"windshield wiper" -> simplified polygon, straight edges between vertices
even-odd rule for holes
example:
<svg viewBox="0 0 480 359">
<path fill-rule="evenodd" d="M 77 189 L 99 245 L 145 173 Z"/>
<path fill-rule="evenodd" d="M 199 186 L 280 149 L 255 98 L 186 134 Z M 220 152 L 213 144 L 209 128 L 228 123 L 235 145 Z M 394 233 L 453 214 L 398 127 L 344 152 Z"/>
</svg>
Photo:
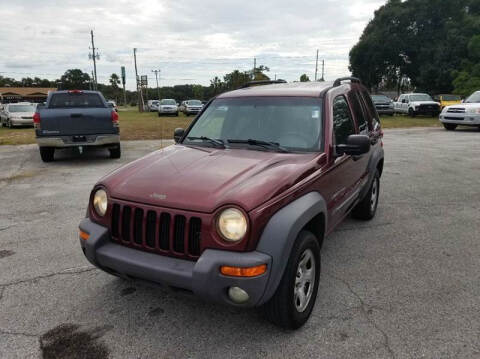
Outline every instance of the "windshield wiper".
<svg viewBox="0 0 480 359">
<path fill-rule="evenodd" d="M 209 142 L 214 145 L 218 147 L 225 148 L 225 144 L 224 144 L 223 140 L 219 139 L 214 139 L 209 137 L 203 136 L 198 137 L 190 136 L 186 138 L 189 140 L 200 140 Z"/>
<path fill-rule="evenodd" d="M 228 144 L 229 143 L 246 144 L 260 146 L 268 149 L 272 149 L 277 150 L 277 151 L 286 153 L 290 151 L 283 147 L 278 143 L 274 142 L 269 142 L 260 140 L 250 139 L 245 140 L 233 139 L 227 139 Z"/>
</svg>

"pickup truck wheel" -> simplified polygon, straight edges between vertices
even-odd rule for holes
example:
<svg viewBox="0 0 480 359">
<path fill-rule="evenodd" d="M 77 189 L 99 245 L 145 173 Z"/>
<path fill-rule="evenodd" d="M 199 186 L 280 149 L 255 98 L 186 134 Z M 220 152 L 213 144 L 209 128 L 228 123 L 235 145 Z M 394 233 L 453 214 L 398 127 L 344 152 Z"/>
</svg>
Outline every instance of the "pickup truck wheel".
<svg viewBox="0 0 480 359">
<path fill-rule="evenodd" d="M 301 231 L 298 236 L 294 244 L 283 276 L 275 293 L 270 300 L 260 308 L 267 319 L 274 324 L 286 329 L 296 329 L 302 326 L 309 318 L 313 309 L 316 299 L 320 274 L 320 248 L 316 238 L 310 231 Z"/>
<path fill-rule="evenodd" d="M 408 111 L 408 115 L 411 117 L 415 117 L 416 115 L 415 111 L 411 108 L 409 108 Z"/>
<path fill-rule="evenodd" d="M 445 123 L 443 124 L 445 129 L 449 131 L 452 131 L 456 129 L 458 127 L 456 126 L 458 125 L 449 123 Z"/>
<path fill-rule="evenodd" d="M 7 118 L 6 121 L 6 126 L 11 129 L 13 126 L 10 120 L 10 119 Z"/>
<path fill-rule="evenodd" d="M 161 117 L 161 115 L 159 111 L 158 113 L 158 117 Z"/>
<path fill-rule="evenodd" d="M 117 146 L 109 149 L 110 154 L 110 158 L 115 159 L 117 159 L 121 157 L 121 146 L 119 145 Z"/>
<path fill-rule="evenodd" d="M 51 147 L 41 147 L 39 148 L 40 152 L 40 155 L 43 162 L 50 162 L 54 161 L 54 156 L 55 148 Z"/>
<path fill-rule="evenodd" d="M 358 219 L 367 220 L 372 219 L 375 215 L 378 203 L 379 196 L 380 182 L 380 177 L 377 169 L 375 174 L 371 185 L 365 197 L 362 201 L 358 203 L 352 211 L 352 216 Z"/>
</svg>

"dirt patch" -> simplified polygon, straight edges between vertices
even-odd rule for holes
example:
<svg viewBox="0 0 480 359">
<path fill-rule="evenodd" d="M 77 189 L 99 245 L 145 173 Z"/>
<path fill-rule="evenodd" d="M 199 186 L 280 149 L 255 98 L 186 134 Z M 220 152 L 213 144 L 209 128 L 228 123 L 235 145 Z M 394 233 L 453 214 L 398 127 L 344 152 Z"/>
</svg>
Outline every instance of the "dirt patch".
<svg viewBox="0 0 480 359">
<path fill-rule="evenodd" d="M 42 352 L 42 358 L 47 359 L 105 359 L 109 357 L 109 351 L 106 345 L 98 340 L 106 333 L 114 327 L 106 326 L 98 327 L 88 330 L 79 330 L 80 326 L 76 324 L 62 324 L 47 332 L 40 337 L 40 345 Z"/>
</svg>

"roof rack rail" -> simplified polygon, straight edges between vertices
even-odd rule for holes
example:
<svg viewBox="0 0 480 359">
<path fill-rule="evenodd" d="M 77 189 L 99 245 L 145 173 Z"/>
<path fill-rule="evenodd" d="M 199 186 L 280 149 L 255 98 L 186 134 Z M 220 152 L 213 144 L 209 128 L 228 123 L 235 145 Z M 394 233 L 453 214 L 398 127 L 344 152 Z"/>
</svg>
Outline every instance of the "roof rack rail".
<svg viewBox="0 0 480 359">
<path fill-rule="evenodd" d="M 361 83 L 361 80 L 359 78 L 353 77 L 343 77 L 335 80 L 333 84 L 334 87 L 340 86 L 342 81 L 348 81 L 348 80 L 352 83 Z"/>
<path fill-rule="evenodd" d="M 251 81 L 241 86 L 240 88 L 246 88 L 251 87 L 257 85 L 277 84 L 283 83 L 287 83 L 287 81 L 280 79 L 276 80 L 265 80 Z"/>
</svg>

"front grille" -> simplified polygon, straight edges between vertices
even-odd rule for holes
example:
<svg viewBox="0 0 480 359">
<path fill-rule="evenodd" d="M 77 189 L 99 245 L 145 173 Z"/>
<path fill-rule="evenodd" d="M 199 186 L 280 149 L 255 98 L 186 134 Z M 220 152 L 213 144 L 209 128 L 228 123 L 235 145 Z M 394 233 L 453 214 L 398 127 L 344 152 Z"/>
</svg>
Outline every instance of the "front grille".
<svg viewBox="0 0 480 359">
<path fill-rule="evenodd" d="M 449 113 L 465 113 L 465 109 L 463 108 L 450 108 L 446 111 Z"/>
<path fill-rule="evenodd" d="M 421 110 L 426 110 L 424 111 L 431 110 L 437 110 L 439 109 L 437 105 L 420 105 L 419 108 Z"/>
<path fill-rule="evenodd" d="M 451 117 L 445 116 L 444 119 L 449 120 L 461 121 L 465 119 L 462 117 Z"/>
<path fill-rule="evenodd" d="M 202 223 L 200 218 L 194 216 L 190 217 L 184 215 L 171 213 L 166 211 L 147 209 L 134 205 L 129 205 L 114 203 L 111 212 L 110 230 L 113 241 L 125 246 L 169 256 L 184 257 L 190 259 L 194 259 L 199 257 L 201 253 L 201 229 Z"/>
</svg>

